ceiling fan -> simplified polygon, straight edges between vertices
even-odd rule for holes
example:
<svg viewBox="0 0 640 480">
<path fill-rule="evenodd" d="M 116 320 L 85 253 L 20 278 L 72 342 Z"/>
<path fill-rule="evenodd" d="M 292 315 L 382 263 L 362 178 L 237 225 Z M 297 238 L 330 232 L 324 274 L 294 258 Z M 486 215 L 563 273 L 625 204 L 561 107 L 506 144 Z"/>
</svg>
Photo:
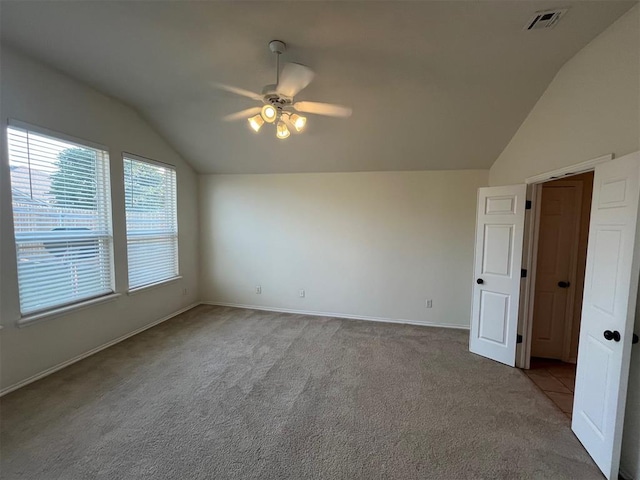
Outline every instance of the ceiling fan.
<svg viewBox="0 0 640 480">
<path fill-rule="evenodd" d="M 280 55 L 286 51 L 286 44 L 278 40 L 274 40 L 269 43 L 269 47 L 272 53 L 276 54 L 276 83 L 265 86 L 260 94 L 239 88 L 222 84 L 215 84 L 216 87 L 238 95 L 244 96 L 263 103 L 261 107 L 253 107 L 222 117 L 226 121 L 233 121 L 247 118 L 249 125 L 257 133 L 265 123 L 276 124 L 276 138 L 283 139 L 289 137 L 291 131 L 301 132 L 306 124 L 306 118 L 298 113 L 306 113 L 345 118 L 351 116 L 352 108 L 334 104 L 306 101 L 294 101 L 295 96 L 312 82 L 315 74 L 309 67 L 296 63 L 287 63 L 280 73 Z"/>
</svg>

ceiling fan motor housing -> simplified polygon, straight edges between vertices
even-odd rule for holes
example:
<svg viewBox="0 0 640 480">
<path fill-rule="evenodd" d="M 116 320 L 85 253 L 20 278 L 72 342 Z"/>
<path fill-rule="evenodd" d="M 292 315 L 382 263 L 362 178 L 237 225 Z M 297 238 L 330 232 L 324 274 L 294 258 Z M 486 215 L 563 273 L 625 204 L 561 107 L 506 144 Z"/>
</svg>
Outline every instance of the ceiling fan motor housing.
<svg viewBox="0 0 640 480">
<path fill-rule="evenodd" d="M 275 106 L 282 106 L 291 105 L 293 99 L 275 91 L 275 89 L 270 88 L 276 85 L 269 85 L 263 89 L 263 100 L 265 104 L 271 104 Z"/>
</svg>

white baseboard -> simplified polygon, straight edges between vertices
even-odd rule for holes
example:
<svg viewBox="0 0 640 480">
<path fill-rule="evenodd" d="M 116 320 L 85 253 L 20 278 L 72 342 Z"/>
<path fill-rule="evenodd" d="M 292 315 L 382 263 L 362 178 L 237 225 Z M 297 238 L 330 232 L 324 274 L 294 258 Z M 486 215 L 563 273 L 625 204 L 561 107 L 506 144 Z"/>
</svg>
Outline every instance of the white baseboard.
<svg viewBox="0 0 640 480">
<path fill-rule="evenodd" d="M 0 390 L 0 397 L 49 375 L 98 352 L 114 345 L 126 339 L 131 337 L 174 317 L 191 309 L 200 304 L 199 302 L 190 305 L 135 330 L 115 339 L 72 358 L 59 364 L 49 368 L 24 380 Z"/>
<path fill-rule="evenodd" d="M 317 316 L 326 317 L 379 322 L 390 323 L 403 324 L 454 329 L 469 330 L 469 326 L 462 326 L 433 322 L 414 320 L 401 319 L 377 317 L 339 313 L 321 312 L 302 310 L 251 305 L 212 301 L 202 301 L 201 304 L 239 308 L 286 313 L 290 313 Z"/>
</svg>

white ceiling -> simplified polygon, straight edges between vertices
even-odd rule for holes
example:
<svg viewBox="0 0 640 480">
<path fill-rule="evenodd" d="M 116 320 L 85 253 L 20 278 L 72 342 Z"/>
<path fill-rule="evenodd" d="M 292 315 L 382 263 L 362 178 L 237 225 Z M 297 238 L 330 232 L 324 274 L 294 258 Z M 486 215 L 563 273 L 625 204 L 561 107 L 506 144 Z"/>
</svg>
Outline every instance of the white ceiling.
<svg viewBox="0 0 640 480">
<path fill-rule="evenodd" d="M 133 106 L 200 172 L 239 173 L 455 169 L 490 167 L 561 66 L 636 2 L 632 1 L 519 1 L 329 2 L 105 2 L 1 2 L 2 39 L 29 54 Z M 211 82 L 227 83 L 256 91 L 275 81 L 274 59 L 267 46 L 270 39 L 281 39 L 291 47 L 281 59 L 308 64 L 318 73 L 315 81 L 296 98 L 352 105 L 353 117 L 343 120 L 309 115 L 306 133 L 281 141 L 267 128 L 254 135 L 243 122 L 222 123 L 222 115 L 253 106 L 253 101 L 211 88 Z M 567 6 L 571 8 L 555 29 L 526 32 L 522 27 L 536 10 Z"/>
</svg>

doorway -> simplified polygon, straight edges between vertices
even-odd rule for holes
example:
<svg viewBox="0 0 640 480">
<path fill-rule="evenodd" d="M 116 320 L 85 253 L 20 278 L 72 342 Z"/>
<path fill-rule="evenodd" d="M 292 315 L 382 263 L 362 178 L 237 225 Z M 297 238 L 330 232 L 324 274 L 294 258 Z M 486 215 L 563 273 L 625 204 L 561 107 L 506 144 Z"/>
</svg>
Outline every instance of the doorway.
<svg viewBox="0 0 640 480">
<path fill-rule="evenodd" d="M 640 152 L 634 152 L 615 159 L 610 154 L 571 166 L 529 177 L 521 184 L 480 188 L 478 192 L 473 286 L 469 348 L 471 352 L 508 365 L 529 369 L 531 357 L 533 314 L 538 245 L 538 230 L 541 190 L 546 182 L 560 178 L 569 181 L 579 173 L 594 171 L 588 232 L 588 243 L 584 275 L 576 276 L 576 283 L 584 277 L 579 332 L 579 343 L 571 428 L 607 478 L 618 478 L 624 416 L 632 347 L 635 342 L 633 331 L 640 273 Z"/>
<path fill-rule="evenodd" d="M 533 291 L 532 325 L 530 339 L 529 369 L 524 372 L 570 419 L 572 414 L 575 379 L 589 230 L 589 223 L 594 176 L 593 171 L 541 183 L 538 187 L 537 208 L 537 240 L 535 244 L 535 281 Z"/>
</svg>

